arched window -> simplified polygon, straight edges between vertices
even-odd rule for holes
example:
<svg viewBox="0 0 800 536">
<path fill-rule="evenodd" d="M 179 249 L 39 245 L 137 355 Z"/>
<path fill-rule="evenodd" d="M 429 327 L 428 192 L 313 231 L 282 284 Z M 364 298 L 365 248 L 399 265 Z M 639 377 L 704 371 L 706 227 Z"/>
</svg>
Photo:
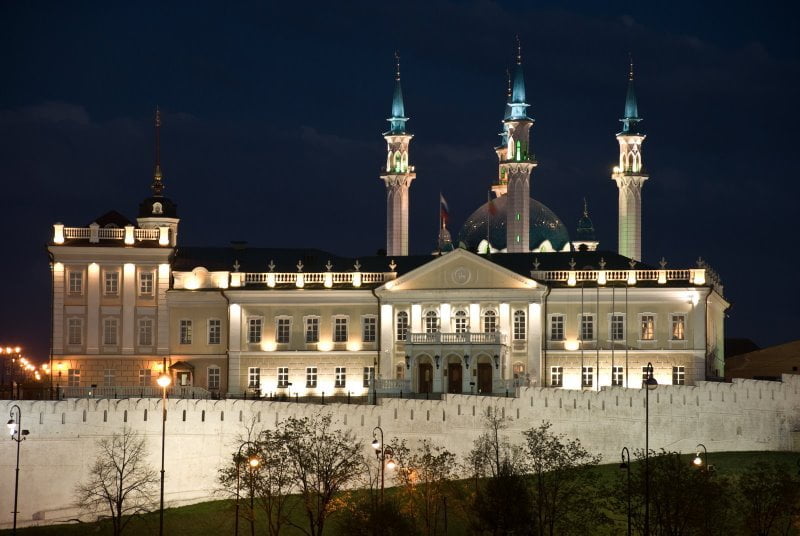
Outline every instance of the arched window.
<svg viewBox="0 0 800 536">
<path fill-rule="evenodd" d="M 483 329 L 484 333 L 495 333 L 497 330 L 497 315 L 495 311 L 490 309 L 485 311 L 483 315 Z"/>
<path fill-rule="evenodd" d="M 434 333 L 438 332 L 438 321 L 439 323 L 438 315 L 436 311 L 430 310 L 425 314 L 424 321 L 425 333 Z"/>
<path fill-rule="evenodd" d="M 406 172 L 408 171 L 408 155 L 407 151 L 402 153 L 402 158 L 401 171 L 405 173 Z"/>
<path fill-rule="evenodd" d="M 516 160 L 519 161 L 521 160 L 521 155 L 522 157 L 521 150 L 521 141 L 517 140 L 516 143 Z"/>
<path fill-rule="evenodd" d="M 454 318 L 454 325 L 455 333 L 467 333 L 469 325 L 467 313 L 463 310 L 460 310 L 455 313 Z"/>
<path fill-rule="evenodd" d="M 509 160 L 514 158 L 514 140 L 513 135 L 509 134 L 508 140 L 507 155 L 507 159 L 510 159 Z"/>
<path fill-rule="evenodd" d="M 394 160 L 394 171 L 397 172 L 401 172 L 401 163 L 402 161 L 400 152 L 399 151 L 395 153 Z"/>
<path fill-rule="evenodd" d="M 152 208 L 152 214 L 156 215 L 160 215 L 163 214 L 163 208 L 162 203 L 158 202 L 154 202 Z"/>
<path fill-rule="evenodd" d="M 513 340 L 526 340 L 526 315 L 524 310 L 516 310 L 513 315 Z"/>
<path fill-rule="evenodd" d="M 409 319 L 408 312 L 402 311 L 397 313 L 396 322 L 396 341 L 406 341 L 408 336 Z"/>
</svg>

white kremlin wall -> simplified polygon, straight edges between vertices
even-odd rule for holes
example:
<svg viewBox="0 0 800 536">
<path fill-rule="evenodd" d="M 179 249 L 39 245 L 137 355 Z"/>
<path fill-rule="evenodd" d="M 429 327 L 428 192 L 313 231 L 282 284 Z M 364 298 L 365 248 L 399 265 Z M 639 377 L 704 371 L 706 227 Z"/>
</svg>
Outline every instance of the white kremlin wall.
<svg viewBox="0 0 800 536">
<path fill-rule="evenodd" d="M 354 430 L 369 449 L 373 427 L 381 425 L 388 439 L 399 436 L 413 444 L 427 437 L 463 457 L 483 428 L 482 414 L 492 406 L 513 419 L 507 434 L 518 441 L 520 432 L 549 420 L 556 432 L 578 438 L 592 452 L 602 454 L 604 462 L 617 462 L 622 447 L 644 448 L 645 392 L 638 389 L 607 388 L 599 392 L 540 388 L 522 388 L 519 398 L 498 398 L 448 394 L 443 401 L 382 399 L 379 406 L 318 405 L 234 400 L 173 400 L 167 402 L 166 449 L 166 501 L 170 506 L 214 499 L 216 471 L 230 457 L 247 422 L 255 418 L 264 429 L 287 417 L 330 411 L 343 426 Z M 31 432 L 21 446 L 18 524 L 23 525 L 53 523 L 78 516 L 72 504 L 74 484 L 85 477 L 96 455 L 95 441 L 129 426 L 148 435 L 152 466 L 160 468 L 161 399 L 71 399 L 63 401 L 21 401 L 24 428 Z M 800 450 L 800 375 L 784 375 L 782 382 L 736 380 L 732 383 L 699 382 L 694 386 L 660 386 L 650 393 L 650 448 L 693 452 L 697 443 L 704 443 L 709 451 Z M 16 443 L 6 436 L 0 443 L 0 528 L 10 528 L 11 521 Z M 14 401 L 1 401 L 0 406 L 7 415 Z"/>
</svg>

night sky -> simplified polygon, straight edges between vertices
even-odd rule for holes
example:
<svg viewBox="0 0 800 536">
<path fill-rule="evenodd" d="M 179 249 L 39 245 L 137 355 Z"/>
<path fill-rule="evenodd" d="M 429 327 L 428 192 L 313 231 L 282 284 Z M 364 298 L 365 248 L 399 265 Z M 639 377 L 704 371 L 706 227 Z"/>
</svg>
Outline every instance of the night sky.
<svg viewBox="0 0 800 536">
<path fill-rule="evenodd" d="M 385 187 L 378 177 L 386 152 L 381 134 L 388 128 L 395 50 L 400 50 L 408 129 L 415 134 L 410 157 L 419 174 L 410 191 L 411 253 L 426 253 L 435 249 L 438 191 L 448 199 L 454 237 L 467 216 L 483 202 L 496 172 L 495 146 L 505 103 L 505 70 L 513 61 L 515 33 L 521 35 L 530 115 L 536 119 L 531 142 L 539 162 L 530 193 L 553 210 L 573 233 L 586 195 L 602 249 L 616 250 L 617 189 L 609 174 L 619 155 L 616 139 L 624 104 L 629 51 L 633 54 L 642 128 L 647 133 L 643 159 L 651 177 L 643 189 L 643 260 L 654 265 L 663 255 L 671 267 L 691 267 L 700 255 L 722 276 L 730 308 L 727 336 L 752 338 L 762 346 L 798 338 L 798 162 L 800 51 L 796 13 L 789 3 L 752 2 L 750 7 L 692 2 L 397 2 L 130 3 L 8 2 L 0 4 L 0 42 L 4 75 L 0 84 L 0 178 L 2 186 L 4 300 L 0 312 L 0 344 L 21 344 L 34 358 L 45 359 L 49 345 L 50 285 L 46 247 L 55 221 L 82 227 L 113 208 L 134 219 L 139 201 L 148 196 L 153 164 L 153 114 L 156 104 L 162 109 L 162 165 L 167 195 L 179 204 L 180 245 L 223 246 L 235 239 L 266 247 L 316 247 L 344 255 L 370 255 L 385 246 Z"/>
</svg>

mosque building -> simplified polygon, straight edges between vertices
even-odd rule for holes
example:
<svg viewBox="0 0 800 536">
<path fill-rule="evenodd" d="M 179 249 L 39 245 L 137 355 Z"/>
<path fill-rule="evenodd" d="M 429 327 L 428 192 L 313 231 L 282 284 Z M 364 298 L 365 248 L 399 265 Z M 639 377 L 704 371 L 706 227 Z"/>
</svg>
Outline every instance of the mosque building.
<svg viewBox="0 0 800 536">
<path fill-rule="evenodd" d="M 453 241 L 444 221 L 440 227 L 439 248 L 432 255 L 409 255 L 409 191 L 416 178 L 398 61 L 388 130 L 385 166 L 380 175 L 386 190 L 386 254 L 349 258 L 314 249 L 251 248 L 239 243 L 226 248 L 178 246 L 178 206 L 166 196 L 158 153 L 150 196 L 140 203 L 135 221 L 111 211 L 81 228 L 55 223 L 49 249 L 53 282 L 52 367 L 55 383 L 67 396 L 151 390 L 165 362 L 176 386 L 198 395 L 283 396 L 448 393 L 505 394 L 520 386 L 593 390 L 615 387 L 639 388 L 650 370 L 661 384 L 690 384 L 723 376 L 724 313 L 728 307 L 719 278 L 701 259 L 695 267 L 672 268 L 662 259 L 656 266 L 642 262 L 642 187 L 649 177 L 642 160 L 643 135 L 631 67 L 619 141 L 619 160 L 611 176 L 619 192 L 618 250 L 600 249 L 586 202 L 574 235 L 550 209 L 530 194 L 538 162 L 530 140 L 534 123 L 526 97 L 521 49 L 518 45 L 497 148 L 498 172 L 491 189 L 494 196 L 471 213 Z M 157 112 L 156 135 L 161 131 Z"/>
</svg>

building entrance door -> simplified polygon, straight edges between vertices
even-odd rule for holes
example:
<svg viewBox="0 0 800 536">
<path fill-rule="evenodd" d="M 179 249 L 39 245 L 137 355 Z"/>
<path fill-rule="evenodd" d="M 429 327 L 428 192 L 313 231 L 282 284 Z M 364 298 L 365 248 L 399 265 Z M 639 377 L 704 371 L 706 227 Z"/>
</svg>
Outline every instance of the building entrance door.
<svg viewBox="0 0 800 536">
<path fill-rule="evenodd" d="M 432 391 L 433 378 L 432 365 L 429 363 L 420 363 L 418 367 L 418 376 L 419 388 L 418 392 L 423 393 L 431 393 Z"/>
<path fill-rule="evenodd" d="M 478 392 L 481 393 L 488 394 L 492 392 L 492 371 L 491 364 L 487 363 L 479 363 L 477 371 L 478 381 Z"/>
<path fill-rule="evenodd" d="M 462 392 L 462 367 L 460 363 L 450 363 L 448 366 L 448 393 L 459 394 Z"/>
</svg>

